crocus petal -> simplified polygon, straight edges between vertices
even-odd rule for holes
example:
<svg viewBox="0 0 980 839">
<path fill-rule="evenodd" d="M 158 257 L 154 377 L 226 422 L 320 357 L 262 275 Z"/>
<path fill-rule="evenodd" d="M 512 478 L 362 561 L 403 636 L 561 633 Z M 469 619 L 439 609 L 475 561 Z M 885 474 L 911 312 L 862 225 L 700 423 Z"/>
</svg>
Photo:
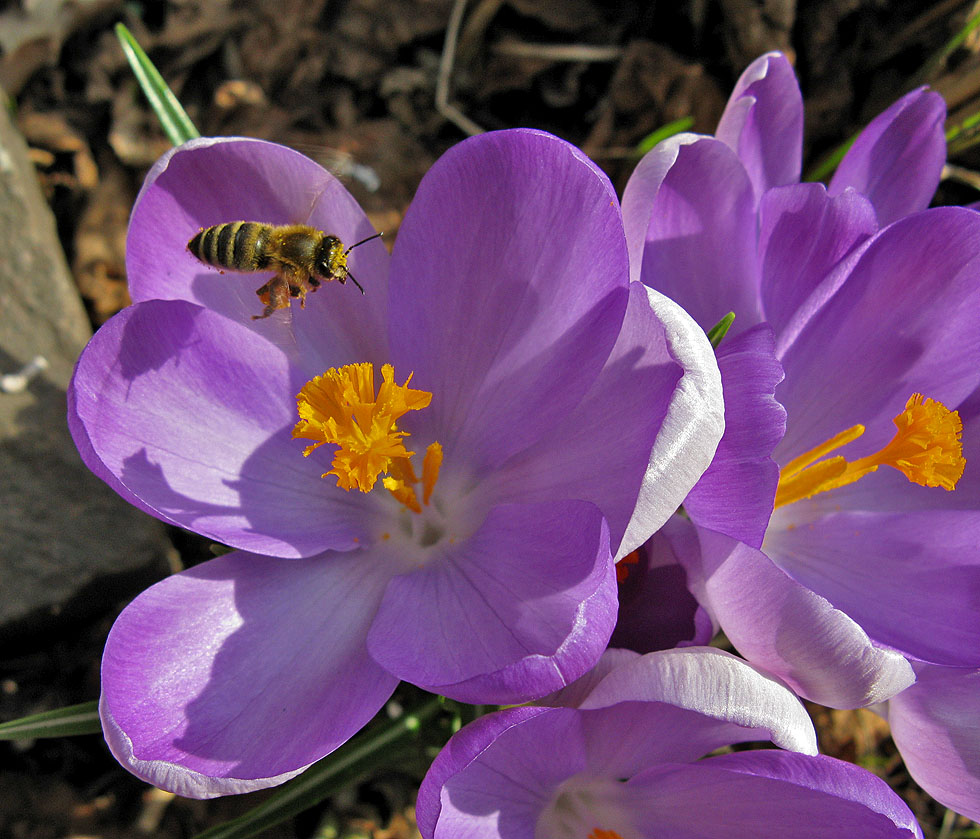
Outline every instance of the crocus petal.
<svg viewBox="0 0 980 839">
<path fill-rule="evenodd" d="M 143 593 L 125 609 L 111 630 L 103 659 L 101 711 L 106 738 L 114 754 L 130 771 L 157 786 L 190 797 L 204 798 L 253 790 L 281 783 L 342 744 L 376 713 L 398 682 L 368 657 L 364 640 L 387 577 L 361 555 L 338 554 L 288 561 L 234 552 L 165 579 Z"/>
<path fill-rule="evenodd" d="M 673 839 L 697 839 L 708 836 L 744 835 L 774 839 L 801 835 L 801 824 L 807 837 L 835 839 L 843 834 L 870 839 L 921 839 L 922 834 L 910 810 L 885 782 L 868 771 L 832 758 L 766 750 L 718 756 L 695 764 L 658 766 L 629 781 L 630 804 L 636 813 L 638 823 L 651 826 L 643 835 L 652 839 L 668 835 Z"/>
<path fill-rule="evenodd" d="M 664 327 L 669 351 L 684 371 L 683 375 L 673 395 L 648 463 L 634 511 L 616 555 L 617 560 L 640 546 L 667 521 L 710 464 L 724 431 L 724 402 L 721 385 L 721 377 L 713 349 L 704 332 L 678 304 L 652 289 L 646 288 L 649 305 Z"/>
<path fill-rule="evenodd" d="M 946 665 L 980 667 L 980 512 L 926 510 L 895 513 L 845 512 L 830 514 L 813 523 L 771 528 L 766 543 L 767 552 L 795 579 L 849 614 L 878 642 L 918 658 Z"/>
<path fill-rule="evenodd" d="M 757 199 L 770 188 L 800 181 L 803 128 L 803 105 L 801 93 L 792 67 L 784 54 L 773 52 L 756 59 L 740 76 L 718 125 L 715 136 L 738 154 L 752 181 Z"/>
<path fill-rule="evenodd" d="M 847 615 L 776 567 L 766 555 L 726 536 L 699 529 L 700 557 L 679 553 L 685 563 L 699 565 L 704 578 L 703 588 L 693 592 L 710 610 L 731 642 L 748 660 L 781 678 L 802 696 L 827 706 L 840 708 L 859 707 L 888 699 L 915 680 L 910 664 L 898 653 L 877 647 L 859 625 Z"/>
<path fill-rule="evenodd" d="M 732 335 L 762 321 L 756 253 L 756 206 L 752 185 L 741 161 L 729 147 L 718 140 L 692 135 L 678 135 L 658 145 L 641 160 L 626 186 L 623 199 L 623 213 L 629 247 L 632 280 L 638 279 L 680 304 L 705 329 L 709 329 L 731 310 L 736 314 Z"/>
<path fill-rule="evenodd" d="M 901 98 L 871 122 L 861 133 L 839 165 L 829 185 L 830 195 L 837 195 L 850 187 L 867 196 L 875 207 L 880 225 L 885 226 L 907 215 L 926 208 L 935 193 L 946 157 L 946 146 L 944 134 L 945 102 L 939 94 L 921 88 Z"/>
<path fill-rule="evenodd" d="M 607 675 L 580 704 L 582 711 L 606 708 L 622 703 L 656 703 L 657 707 L 683 708 L 690 723 L 679 727 L 667 726 L 650 746 L 643 759 L 648 764 L 657 760 L 691 760 L 724 744 L 766 739 L 784 748 L 811 754 L 817 751 L 815 735 L 810 719 L 797 697 L 781 683 L 736 656 L 712 647 L 692 647 L 651 653 L 625 662 Z M 610 744 L 611 754 L 624 753 L 634 745 L 629 738 L 619 738 L 623 742 Z M 593 751 L 597 755 L 602 747 L 595 744 Z"/>
<path fill-rule="evenodd" d="M 307 556 L 329 549 L 353 549 L 363 531 L 367 502 L 318 477 L 327 469 L 323 457 L 303 459 L 301 442 L 289 436 L 296 419 L 294 395 L 302 384 L 302 375 L 289 365 L 285 355 L 261 336 L 213 312 L 183 301 L 150 301 L 125 309 L 99 330 L 80 357 L 72 384 L 76 435 L 126 490 L 163 518 L 221 542 L 275 556 Z"/>
<path fill-rule="evenodd" d="M 947 509 L 951 507 L 961 509 L 980 509 L 980 386 L 956 408 L 963 425 L 963 455 L 967 462 L 962 476 L 954 493 L 954 499 L 951 505 L 948 500 L 942 506 Z"/>
<path fill-rule="evenodd" d="M 537 441 L 577 405 L 602 368 L 619 334 L 627 302 L 628 262 L 616 195 L 607 178 L 579 150 L 551 135 L 531 129 L 487 133 L 453 146 L 425 175 L 403 222 L 393 254 L 390 311 L 391 344 L 395 368 L 414 372 L 413 385 L 433 393 L 432 405 L 405 427 L 442 444 L 448 464 L 462 451 L 476 476 Z"/>
<path fill-rule="evenodd" d="M 465 541 L 447 547 L 423 568 L 392 579 L 368 639 L 371 655 L 391 673 L 435 692 L 471 703 L 516 703 L 556 690 L 582 675 L 598 660 L 614 627 L 616 608 L 615 576 L 608 545 L 608 529 L 597 508 L 585 502 L 568 501 L 548 504 L 502 505 L 491 510 L 480 528 Z"/>
<path fill-rule="evenodd" d="M 775 358 L 772 332 L 767 325 L 761 324 L 731 339 L 725 337 L 717 352 L 723 387 L 726 419 L 724 434 L 711 464 L 684 501 L 685 510 L 696 524 L 724 533 L 755 547 L 760 547 L 769 521 L 778 480 L 778 468 L 770 456 L 785 431 L 785 411 L 773 398 L 774 388 L 783 379 L 782 369 Z"/>
<path fill-rule="evenodd" d="M 822 184 L 802 183 L 771 190 L 762 197 L 759 212 L 760 233 L 759 252 L 762 275 L 761 290 L 764 311 L 768 322 L 785 346 L 791 342 L 783 334 L 793 318 L 806 303 L 808 317 L 832 295 L 839 283 L 826 283 L 827 275 L 834 272 L 845 276 L 850 264 L 840 265 L 847 257 L 855 258 L 858 247 L 877 231 L 876 213 L 867 198 L 851 189 L 831 198 Z M 823 295 L 815 299 L 814 294 L 819 287 Z"/>
<path fill-rule="evenodd" d="M 917 683 L 889 701 L 887 714 L 894 740 L 910 773 L 918 784 L 942 804 L 976 821 L 980 820 L 980 670 L 917 665 Z"/>
<path fill-rule="evenodd" d="M 630 650 L 610 646 L 603 653 L 596 665 L 576 680 L 565 687 L 535 701 L 535 705 L 550 707 L 568 707 L 577 708 L 607 674 L 618 668 L 638 658 L 641 654 Z"/>
<path fill-rule="evenodd" d="M 177 523 L 164 514 L 146 504 L 123 484 L 102 461 L 93 446 L 84 422 L 78 413 L 78 396 L 74 380 L 78 370 L 77 366 L 67 392 L 67 422 L 74 443 L 82 460 L 88 468 L 126 501 L 147 513 L 171 524 Z"/>
<path fill-rule="evenodd" d="M 422 819 L 418 825 L 425 835 L 440 839 L 534 839 L 540 814 L 561 782 L 587 766 L 580 714 L 570 709 L 533 709 L 534 713 L 517 714 L 520 708 L 492 715 L 499 718 L 473 734 L 460 732 L 449 742 L 458 768 L 441 784 L 439 821 L 432 833 L 425 833 Z M 438 772 L 431 782 L 428 777 L 422 786 L 435 792 L 434 780 L 446 772 L 446 767 L 434 767 Z M 463 766 L 460 758 L 468 753 L 474 757 Z M 483 747 L 477 754 L 475 746 L 482 740 Z"/>
<path fill-rule="evenodd" d="M 788 429 L 774 456 L 781 465 L 855 424 L 864 424 L 868 430 L 855 447 L 858 456 L 879 450 L 895 435 L 892 418 L 900 412 L 911 394 L 919 391 L 951 407 L 959 404 L 980 383 L 980 332 L 976 328 L 976 314 L 980 309 L 980 215 L 954 206 L 925 211 L 894 223 L 873 240 L 835 296 L 810 320 L 781 360 L 787 376 L 775 395 L 788 411 Z"/>
<path fill-rule="evenodd" d="M 459 837 L 472 836 L 476 839 L 485 839 L 494 835 L 493 807 L 473 801 L 471 797 L 480 790 L 467 790 L 465 784 L 459 787 L 453 786 L 444 793 L 443 788 L 451 778 L 464 770 L 492 744 L 510 729 L 549 711 L 545 708 L 519 707 L 484 716 L 465 726 L 452 737 L 433 762 L 420 786 L 416 804 L 416 819 L 420 831 L 424 837 L 442 836 Z M 530 826 L 532 832 L 544 800 L 542 796 L 528 796 L 526 784 L 518 783 L 517 802 L 526 799 L 523 808 L 523 823 Z M 510 778 L 495 778 L 483 791 L 499 796 L 510 783 Z M 565 743 L 559 750 L 566 762 L 565 772 L 575 764 L 570 751 Z M 553 718 L 558 730 L 572 718 L 567 715 L 560 715 Z M 436 825 L 440 820 L 443 807 L 443 794 L 450 809 L 436 833 Z M 474 807 L 474 812 L 462 811 L 463 806 Z M 540 779 L 535 775 L 532 782 L 536 785 Z M 578 762 L 584 766 L 584 755 Z"/>
<path fill-rule="evenodd" d="M 595 503 L 609 522 L 611 544 L 617 549 L 633 512 L 651 451 L 667 415 L 676 384 L 684 372 L 668 350 L 664 326 L 651 308 L 645 286 L 634 282 L 630 287 L 630 300 L 620 336 L 600 375 L 582 401 L 538 443 L 513 458 L 480 486 L 480 492 L 494 503 L 523 502 L 577 498 Z M 683 498 L 679 488 L 675 498 L 665 497 L 662 503 L 678 505 Z M 615 412 L 609 412 L 611 403 L 618 406 Z M 659 521 L 647 526 L 656 529 Z"/>
<path fill-rule="evenodd" d="M 151 169 L 133 209 L 127 241 L 127 269 L 132 300 L 183 299 L 211 308 L 263 334 L 287 350 L 295 343 L 298 362 L 309 365 L 308 378 L 331 366 L 360 361 L 382 362 L 388 360 L 385 336 L 388 255 L 380 242 L 370 242 L 350 253 L 350 266 L 366 291 L 362 296 L 351 283 L 344 287 L 332 284 L 308 296 L 304 311 L 295 301 L 289 309 L 262 320 L 252 320 L 263 308 L 255 292 L 272 274 L 268 272 L 238 274 L 205 266 L 189 253 L 187 243 L 203 227 L 239 220 L 258 221 L 274 225 L 307 224 L 339 237 L 348 246 L 376 232 L 354 199 L 334 176 L 300 153 L 272 143 L 242 138 L 199 138 L 167 152 Z"/>
</svg>

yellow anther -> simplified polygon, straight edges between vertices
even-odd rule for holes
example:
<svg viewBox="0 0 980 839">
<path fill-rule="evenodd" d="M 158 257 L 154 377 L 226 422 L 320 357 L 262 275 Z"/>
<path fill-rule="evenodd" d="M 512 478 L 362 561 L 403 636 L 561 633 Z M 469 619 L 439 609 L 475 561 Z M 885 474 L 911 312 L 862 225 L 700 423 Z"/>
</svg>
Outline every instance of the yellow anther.
<svg viewBox="0 0 980 839">
<path fill-rule="evenodd" d="M 622 839 L 621 835 L 615 831 L 611 830 L 607 830 L 599 828 L 595 828 L 588 836 L 587 839 Z"/>
<path fill-rule="evenodd" d="M 417 480 L 411 461 L 407 458 L 392 460 L 389 477 L 383 478 L 383 486 L 401 503 L 414 512 L 420 513 L 421 509 L 414 486 Z"/>
<path fill-rule="evenodd" d="M 822 457 L 863 435 L 864 427 L 859 425 L 841 433 L 787 464 L 781 471 L 775 502 L 777 508 L 814 495 L 849 484 L 876 470 L 881 465 L 890 466 L 902 472 L 911 482 L 930 487 L 942 487 L 949 491 L 954 489 L 965 468 L 961 439 L 962 423 L 957 412 L 951 411 L 940 403 L 914 392 L 908 400 L 904 409 L 894 420 L 898 430 L 893 439 L 878 452 L 852 462 L 839 455 L 817 463 Z"/>
<path fill-rule="evenodd" d="M 400 480 L 390 477 L 383 478 L 383 485 L 393 496 L 397 500 L 410 510 L 416 513 L 421 513 L 421 508 L 414 488 Z"/>
<path fill-rule="evenodd" d="M 426 452 L 423 462 L 423 502 L 428 505 L 438 478 L 443 458 L 443 451 L 440 443 L 434 442 L 428 446 Z"/>
<path fill-rule="evenodd" d="M 428 407 L 432 393 L 409 388 L 410 375 L 403 386 L 395 384 L 393 367 L 386 363 L 382 368 L 383 382 L 375 396 L 373 364 L 361 363 L 331 369 L 307 383 L 296 397 L 300 419 L 292 431 L 293 437 L 314 440 L 302 453 L 308 455 L 325 442 L 339 446 L 332 463 L 333 469 L 321 475 L 336 475 L 339 488 L 349 490 L 355 487 L 364 492 L 371 491 L 380 473 L 390 471 L 393 464 L 407 459 L 414 453 L 405 449 L 403 441 L 408 434 L 397 429 L 397 420 L 407 412 Z"/>
</svg>

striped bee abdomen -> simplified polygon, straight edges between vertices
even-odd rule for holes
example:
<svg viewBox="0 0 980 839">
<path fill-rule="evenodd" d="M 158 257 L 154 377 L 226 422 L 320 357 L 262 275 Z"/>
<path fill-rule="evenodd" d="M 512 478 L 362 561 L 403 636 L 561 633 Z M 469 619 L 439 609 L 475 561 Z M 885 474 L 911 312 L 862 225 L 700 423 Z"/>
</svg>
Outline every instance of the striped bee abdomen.
<svg viewBox="0 0 980 839">
<path fill-rule="evenodd" d="M 275 228 L 261 222 L 237 221 L 216 225 L 199 231 L 188 243 L 188 249 L 199 260 L 216 267 L 245 272 L 262 270 L 268 267 L 269 259 L 266 251 L 270 232 Z"/>
</svg>

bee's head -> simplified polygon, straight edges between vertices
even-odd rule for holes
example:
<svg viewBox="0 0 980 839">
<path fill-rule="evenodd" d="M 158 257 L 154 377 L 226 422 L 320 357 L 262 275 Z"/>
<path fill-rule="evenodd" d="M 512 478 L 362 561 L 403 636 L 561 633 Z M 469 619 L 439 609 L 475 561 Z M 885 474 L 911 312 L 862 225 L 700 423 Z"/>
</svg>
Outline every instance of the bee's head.
<svg viewBox="0 0 980 839">
<path fill-rule="evenodd" d="M 340 239 L 332 235 L 326 235 L 318 247 L 314 262 L 314 271 L 317 278 L 325 282 L 335 280 L 344 283 L 348 275 L 347 260 L 347 254 Z"/>
</svg>

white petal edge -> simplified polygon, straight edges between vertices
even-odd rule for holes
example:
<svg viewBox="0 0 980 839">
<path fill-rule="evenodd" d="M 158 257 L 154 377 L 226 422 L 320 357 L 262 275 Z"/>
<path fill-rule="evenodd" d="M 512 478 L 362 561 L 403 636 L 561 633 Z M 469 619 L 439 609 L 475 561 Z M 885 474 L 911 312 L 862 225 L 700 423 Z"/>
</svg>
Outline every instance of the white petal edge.
<svg viewBox="0 0 980 839">
<path fill-rule="evenodd" d="M 99 707 L 105 740 L 112 754 L 122 765 L 139 778 L 154 786 L 181 796 L 196 799 L 207 799 L 234 794 L 246 793 L 279 785 L 306 771 L 313 763 L 273 777 L 252 779 L 221 778 L 211 777 L 167 761 L 137 759 L 133 754 L 132 741 L 116 723 L 101 698 Z"/>
<path fill-rule="evenodd" d="M 788 750 L 813 755 L 818 753 L 816 735 L 812 722 L 799 698 L 780 681 L 736 656 L 713 647 L 690 647 L 646 654 L 612 670 L 578 706 L 583 710 L 603 708 L 626 701 L 664 702 L 746 728 L 768 730 L 773 743 Z"/>
<path fill-rule="evenodd" d="M 670 518 L 710 464 L 725 428 L 721 377 L 714 351 L 704 331 L 678 304 L 651 288 L 645 287 L 650 307 L 664 326 L 668 350 L 684 371 L 673 395 L 648 463 L 635 508 L 616 556 L 617 561 L 641 545 Z"/>
</svg>

